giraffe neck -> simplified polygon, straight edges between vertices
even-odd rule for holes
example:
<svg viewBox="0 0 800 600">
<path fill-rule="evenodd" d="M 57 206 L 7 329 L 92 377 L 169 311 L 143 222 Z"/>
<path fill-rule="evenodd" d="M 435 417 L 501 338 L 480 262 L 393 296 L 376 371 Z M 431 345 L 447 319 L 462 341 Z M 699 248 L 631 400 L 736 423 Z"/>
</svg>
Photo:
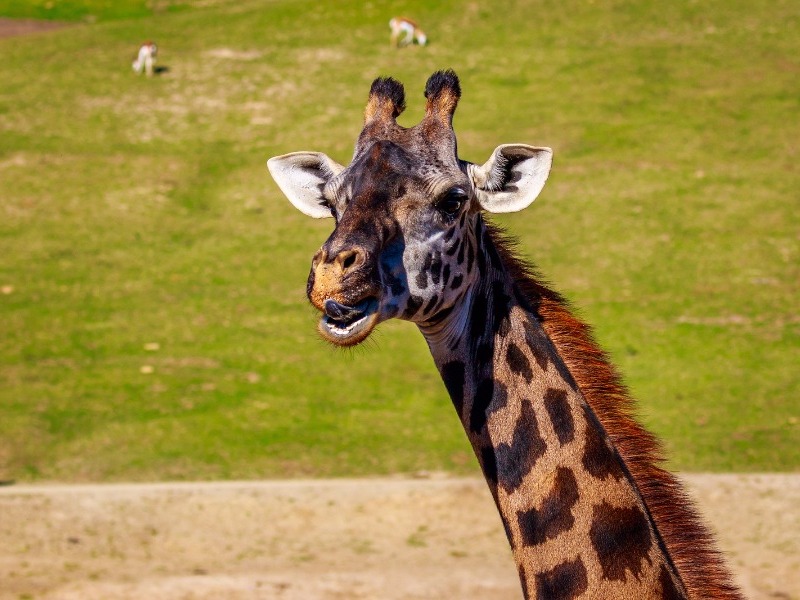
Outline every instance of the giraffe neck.
<svg viewBox="0 0 800 600">
<path fill-rule="evenodd" d="M 695 597 L 689 584 L 670 553 L 641 488 L 583 390 L 579 366 L 560 352 L 550 319 L 557 296 L 525 276 L 520 282 L 519 266 L 495 242 L 492 234 L 478 217 L 475 230 L 467 242 L 474 245 L 481 277 L 442 321 L 420 325 L 494 497 L 513 552 L 526 598 L 684 598 Z M 723 583 L 719 587 L 723 593 L 706 597 L 737 598 L 736 592 Z M 690 507 L 686 507 L 689 525 L 697 525 Z M 678 488 L 674 500 L 687 504 Z M 654 441 L 642 430 L 645 445 Z M 665 473 L 667 484 L 679 485 Z"/>
</svg>

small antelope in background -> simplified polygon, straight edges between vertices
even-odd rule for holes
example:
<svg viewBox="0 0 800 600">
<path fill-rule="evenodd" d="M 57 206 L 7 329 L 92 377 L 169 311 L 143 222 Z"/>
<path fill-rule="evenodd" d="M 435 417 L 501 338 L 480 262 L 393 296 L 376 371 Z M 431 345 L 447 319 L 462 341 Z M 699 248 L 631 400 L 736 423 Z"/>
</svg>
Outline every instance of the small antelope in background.
<svg viewBox="0 0 800 600">
<path fill-rule="evenodd" d="M 132 65 L 133 70 L 140 74 L 144 71 L 148 77 L 153 75 L 154 71 L 154 65 L 158 49 L 155 43 L 151 41 L 146 41 L 140 46 L 137 57 L 133 62 Z"/>
<path fill-rule="evenodd" d="M 427 39 L 426 35 L 416 22 L 405 17 L 395 17 L 390 20 L 389 25 L 391 29 L 391 44 L 396 47 L 400 47 L 412 44 L 416 41 L 419 45 L 423 46 L 427 44 Z"/>
</svg>

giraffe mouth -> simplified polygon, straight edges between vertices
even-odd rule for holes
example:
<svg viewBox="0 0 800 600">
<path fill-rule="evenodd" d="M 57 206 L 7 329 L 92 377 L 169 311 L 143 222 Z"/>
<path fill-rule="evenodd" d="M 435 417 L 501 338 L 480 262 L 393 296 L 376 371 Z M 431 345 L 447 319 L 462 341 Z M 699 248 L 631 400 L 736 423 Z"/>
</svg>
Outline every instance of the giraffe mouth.
<svg viewBox="0 0 800 600">
<path fill-rule="evenodd" d="M 331 299 L 324 301 L 324 312 L 319 323 L 319 331 L 326 340 L 336 345 L 343 346 L 350 346 L 355 345 L 363 341 L 377 324 L 379 304 L 377 298 L 367 298 L 352 306 L 343 305 Z"/>
</svg>

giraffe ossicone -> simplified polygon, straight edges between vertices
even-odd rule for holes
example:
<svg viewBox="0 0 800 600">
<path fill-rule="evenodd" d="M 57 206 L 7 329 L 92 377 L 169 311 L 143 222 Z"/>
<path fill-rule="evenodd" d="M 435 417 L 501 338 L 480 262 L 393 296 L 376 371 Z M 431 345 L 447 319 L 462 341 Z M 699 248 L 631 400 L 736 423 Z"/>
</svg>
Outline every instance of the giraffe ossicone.
<svg viewBox="0 0 800 600">
<path fill-rule="evenodd" d="M 406 129 L 395 121 L 406 105 L 403 85 L 391 78 L 377 78 L 371 88 L 352 161 L 345 167 L 320 152 L 297 152 L 269 159 L 268 166 L 276 182 L 295 207 L 313 218 L 334 217 L 335 229 L 314 256 L 307 284 L 308 299 L 321 312 L 319 330 L 323 338 L 339 347 L 362 343 L 380 322 L 394 317 L 414 322 L 422 332 L 493 495 L 516 562 L 525 599 L 586 598 L 740 599 L 711 537 L 675 477 L 662 469 L 659 445 L 632 417 L 632 401 L 604 353 L 596 346 L 587 327 L 572 315 L 565 301 L 537 278 L 532 268 L 517 258 L 500 232 L 484 219 L 484 212 L 514 212 L 528 207 L 542 190 L 553 162 L 551 149 L 521 144 L 502 144 L 480 166 L 458 158 L 452 119 L 461 95 L 459 80 L 451 70 L 432 74 L 425 87 L 426 111 L 421 123 Z"/>
</svg>

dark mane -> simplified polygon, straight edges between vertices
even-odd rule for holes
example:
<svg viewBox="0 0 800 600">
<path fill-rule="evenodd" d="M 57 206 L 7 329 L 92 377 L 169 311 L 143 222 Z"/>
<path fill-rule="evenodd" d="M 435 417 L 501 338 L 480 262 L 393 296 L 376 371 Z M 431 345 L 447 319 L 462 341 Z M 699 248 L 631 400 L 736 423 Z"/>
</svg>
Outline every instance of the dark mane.
<svg viewBox="0 0 800 600">
<path fill-rule="evenodd" d="M 607 355 L 594 341 L 591 328 L 575 316 L 564 298 L 546 286 L 531 265 L 517 257 L 515 250 L 516 243 L 491 224 L 487 224 L 489 235 L 510 275 L 531 306 L 536 308 L 543 327 L 575 380 L 589 406 L 594 413 L 620 455 L 691 598 L 705 598 L 719 600 L 743 600 L 735 586 L 710 533 L 701 520 L 694 506 L 676 477 L 662 468 L 664 457 L 660 443 L 655 436 L 643 428 L 635 418 L 635 404 L 617 371 L 611 364 Z"/>
</svg>

